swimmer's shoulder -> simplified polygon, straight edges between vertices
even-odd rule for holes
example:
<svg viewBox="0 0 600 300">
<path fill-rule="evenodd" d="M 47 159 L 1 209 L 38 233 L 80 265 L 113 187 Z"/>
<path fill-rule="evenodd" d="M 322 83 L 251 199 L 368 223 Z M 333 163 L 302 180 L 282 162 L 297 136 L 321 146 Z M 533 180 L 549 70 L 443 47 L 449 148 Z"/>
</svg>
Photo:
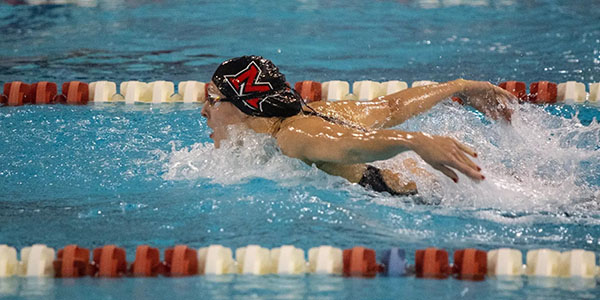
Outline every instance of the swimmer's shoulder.
<svg viewBox="0 0 600 300">
<path fill-rule="evenodd" d="M 316 111 L 327 116 L 356 124 L 368 128 L 377 128 L 389 118 L 390 114 L 389 106 L 386 101 L 376 99 L 369 101 L 355 101 L 351 100 L 337 101 L 318 101 L 307 104 Z"/>
<path fill-rule="evenodd" d="M 275 135 L 276 138 L 279 134 L 284 134 L 287 132 L 305 132 L 309 133 L 319 129 L 325 125 L 330 123 L 317 115 L 303 114 L 299 114 L 285 119 L 281 123 L 278 131 Z"/>
<path fill-rule="evenodd" d="M 273 136 L 276 140 L 279 147 L 284 154 L 288 156 L 304 160 L 307 163 L 309 158 L 305 157 L 307 152 L 314 152 L 316 148 L 323 148 L 316 146 L 319 142 L 319 136 L 325 131 L 335 130 L 330 126 L 336 126 L 318 116 L 300 114 L 282 120 L 278 131 Z"/>
</svg>

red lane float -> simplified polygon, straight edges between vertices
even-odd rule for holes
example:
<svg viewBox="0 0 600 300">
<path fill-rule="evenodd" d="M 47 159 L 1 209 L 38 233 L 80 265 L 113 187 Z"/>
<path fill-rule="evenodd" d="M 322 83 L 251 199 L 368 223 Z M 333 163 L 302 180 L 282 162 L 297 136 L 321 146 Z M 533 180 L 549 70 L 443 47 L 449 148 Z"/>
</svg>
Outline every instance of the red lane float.
<svg viewBox="0 0 600 300">
<path fill-rule="evenodd" d="M 63 100 L 68 104 L 84 105 L 88 103 L 89 99 L 89 88 L 87 83 L 76 81 L 67 82 L 63 83 L 62 88 L 62 93 L 64 97 Z"/>
<path fill-rule="evenodd" d="M 93 254 L 93 259 L 98 271 L 96 275 L 99 277 L 121 277 L 126 273 L 127 269 L 126 254 L 124 249 L 116 247 L 115 245 L 108 245 L 101 248 L 94 249 Z"/>
<path fill-rule="evenodd" d="M 444 250 L 431 247 L 423 250 L 417 250 L 415 254 L 415 271 L 417 277 L 428 278 L 436 278 L 440 279 L 447 278 L 450 273 L 450 267 L 448 261 L 448 253 Z"/>
<path fill-rule="evenodd" d="M 3 92 L 6 98 L 6 102 L 5 103 L 9 106 L 19 106 L 28 103 L 28 97 L 27 97 L 30 93 L 30 85 L 19 81 L 13 81 L 15 82 L 5 83 L 4 86 L 4 90 Z"/>
<path fill-rule="evenodd" d="M 28 97 L 29 102 L 33 104 L 49 104 L 54 102 L 57 94 L 57 84 L 52 82 L 41 81 L 43 82 L 38 82 L 31 85 L 30 93 Z"/>
<path fill-rule="evenodd" d="M 89 249 L 80 247 L 76 245 L 68 245 L 58 251 L 57 258 L 53 263 L 56 277 L 69 278 L 88 276 L 94 275 L 95 271 L 94 266 L 91 265 L 89 261 L 90 255 Z"/>
<path fill-rule="evenodd" d="M 162 264 L 160 260 L 160 254 L 158 249 L 151 247 L 147 245 L 142 245 L 137 247 L 135 260 L 131 266 L 130 274 L 135 277 L 155 277 L 162 272 Z"/>
<path fill-rule="evenodd" d="M 454 264 L 452 270 L 458 279 L 474 280 L 478 281 L 480 280 L 484 280 L 487 270 L 487 252 L 470 248 L 468 249 L 456 250 L 454 253 Z"/>
<path fill-rule="evenodd" d="M 535 82 L 530 84 L 530 88 L 529 101 L 535 103 L 547 103 L 549 104 L 556 103 L 557 99 L 557 84 L 552 82 L 544 81 Z"/>
<path fill-rule="evenodd" d="M 313 81 L 299 81 L 301 82 L 296 82 L 294 88 L 307 103 L 313 102 L 321 100 L 321 83 Z"/>
<path fill-rule="evenodd" d="M 350 249 L 345 249 L 343 252 L 343 274 L 346 276 L 369 277 L 375 277 L 380 270 L 380 266 L 376 263 L 376 259 L 375 250 L 358 246 Z"/>
<path fill-rule="evenodd" d="M 164 255 L 165 259 L 165 276 L 177 277 L 186 276 L 190 276 L 198 274 L 198 265 L 197 254 L 196 250 L 190 248 L 184 245 L 178 245 L 173 248 L 166 249 Z"/>
<path fill-rule="evenodd" d="M 507 81 L 499 84 L 498 86 L 508 91 L 522 101 L 525 101 L 527 97 L 526 90 L 526 86 L 524 82 L 512 81 Z"/>
</svg>

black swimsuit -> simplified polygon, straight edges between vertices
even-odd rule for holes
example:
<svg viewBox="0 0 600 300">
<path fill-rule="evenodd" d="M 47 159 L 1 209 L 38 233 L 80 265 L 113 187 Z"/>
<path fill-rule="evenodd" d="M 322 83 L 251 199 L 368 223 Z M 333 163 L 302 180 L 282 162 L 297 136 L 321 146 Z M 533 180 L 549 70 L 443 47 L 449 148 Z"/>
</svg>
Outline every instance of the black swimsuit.
<svg viewBox="0 0 600 300">
<path fill-rule="evenodd" d="M 367 164 L 367 168 L 358 184 L 364 187 L 369 188 L 377 192 L 387 192 L 395 196 L 401 196 L 414 195 L 418 193 L 415 191 L 399 192 L 391 188 L 386 184 L 379 168 Z"/>
</svg>

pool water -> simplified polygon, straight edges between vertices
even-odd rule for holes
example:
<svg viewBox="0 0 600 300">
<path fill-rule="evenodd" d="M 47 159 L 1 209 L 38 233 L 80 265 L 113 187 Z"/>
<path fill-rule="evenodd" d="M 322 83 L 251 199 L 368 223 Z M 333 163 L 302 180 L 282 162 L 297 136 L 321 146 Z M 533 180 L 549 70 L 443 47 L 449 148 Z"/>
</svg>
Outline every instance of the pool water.
<svg viewBox="0 0 600 300">
<path fill-rule="evenodd" d="M 543 247 L 559 250 L 582 248 L 600 254 L 600 108 L 586 106 L 519 106 L 510 125 L 492 122 L 479 113 L 447 101 L 397 127 L 452 136 L 476 148 L 486 181 L 477 184 L 461 176 L 458 185 L 440 175 L 436 185 L 419 180 L 420 196 L 398 197 L 371 192 L 281 154 L 270 138 L 233 128 L 234 140 L 218 150 L 213 147 L 199 104 L 132 105 L 116 104 L 77 106 L 60 105 L 0 107 L 0 243 L 22 248 L 40 242 L 57 249 L 74 242 L 89 249 L 112 243 L 126 248 L 129 260 L 133 260 L 136 245 L 149 244 L 162 249 L 180 243 L 196 248 L 214 243 L 234 248 L 255 244 L 270 248 L 288 244 L 305 249 L 325 244 L 345 248 L 362 245 L 381 251 L 391 247 L 405 248 L 410 262 L 416 249 L 435 246 L 449 250 L 474 247 L 486 250 L 507 246 L 525 251 Z M 218 63 L 230 57 L 257 53 L 273 60 L 292 82 L 303 80 L 447 81 L 458 77 L 496 82 L 507 80 L 600 82 L 600 3 L 593 1 L 303 1 L 250 1 L 93 1 L 56 5 L 0 5 L 0 83 L 14 81 L 98 81 L 208 80 Z M 0 298 L 54 299 L 251 298 L 460 298 L 598 298 L 600 288 L 595 282 L 518 280 L 477 282 L 402 278 L 353 279 L 323 276 L 229 276 L 217 277 L 122 279 L 0 279 Z M 400 169 L 401 161 L 416 154 L 405 153 L 376 165 Z"/>
</svg>

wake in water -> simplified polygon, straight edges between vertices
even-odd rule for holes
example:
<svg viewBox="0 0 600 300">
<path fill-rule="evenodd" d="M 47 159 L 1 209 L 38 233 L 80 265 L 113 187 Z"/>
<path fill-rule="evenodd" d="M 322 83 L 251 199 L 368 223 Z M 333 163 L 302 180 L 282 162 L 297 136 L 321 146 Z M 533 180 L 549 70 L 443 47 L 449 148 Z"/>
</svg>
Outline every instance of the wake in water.
<svg viewBox="0 0 600 300">
<path fill-rule="evenodd" d="M 339 186 L 345 179 L 327 175 L 313 166 L 308 166 L 299 160 L 283 155 L 278 148 L 274 139 L 268 135 L 256 133 L 250 130 L 235 126 L 229 126 L 229 132 L 230 138 L 222 143 L 220 148 L 216 149 L 212 143 L 199 143 L 179 149 L 172 145 L 172 152 L 168 157 L 168 161 L 165 166 L 167 172 L 162 176 L 166 180 L 182 180 L 209 179 L 211 183 L 227 185 L 236 184 L 243 184 L 253 178 L 259 177 L 275 181 L 280 185 L 293 186 L 300 184 L 313 184 L 319 188 Z"/>
<path fill-rule="evenodd" d="M 583 211 L 596 212 L 600 210 L 600 125 L 595 121 L 588 126 L 582 126 L 577 118 L 569 119 L 552 115 L 539 106 L 521 105 L 515 113 L 511 125 L 488 121 L 481 114 L 454 104 L 445 103 L 437 106 L 428 113 L 412 119 L 397 128 L 408 131 L 421 131 L 433 134 L 452 136 L 476 149 L 479 155 L 477 162 L 483 169 L 486 179 L 480 183 L 476 183 L 461 175 L 458 185 L 423 162 L 412 152 L 403 153 L 390 160 L 374 163 L 379 166 L 402 172 L 402 161 L 410 157 L 420 161 L 420 166 L 435 174 L 437 178 L 434 183 L 429 179 L 411 177 L 417 182 L 420 194 L 417 199 L 423 199 L 428 203 L 439 203 L 444 206 L 483 208 L 524 211 L 571 212 Z M 271 137 L 235 127 L 230 129 L 232 138 L 219 149 L 215 149 L 212 143 L 200 143 L 178 149 L 173 145 L 172 152 L 166 154 L 164 180 L 188 180 L 207 179 L 214 183 L 226 185 L 243 184 L 250 179 L 258 177 L 268 179 L 285 186 L 312 185 L 322 189 L 344 189 L 361 198 L 374 193 L 365 191 L 362 187 L 348 183 L 345 179 L 328 175 L 314 167 L 282 154 Z M 379 193 L 376 198 L 384 204 L 397 203 L 397 198 Z"/>
</svg>

